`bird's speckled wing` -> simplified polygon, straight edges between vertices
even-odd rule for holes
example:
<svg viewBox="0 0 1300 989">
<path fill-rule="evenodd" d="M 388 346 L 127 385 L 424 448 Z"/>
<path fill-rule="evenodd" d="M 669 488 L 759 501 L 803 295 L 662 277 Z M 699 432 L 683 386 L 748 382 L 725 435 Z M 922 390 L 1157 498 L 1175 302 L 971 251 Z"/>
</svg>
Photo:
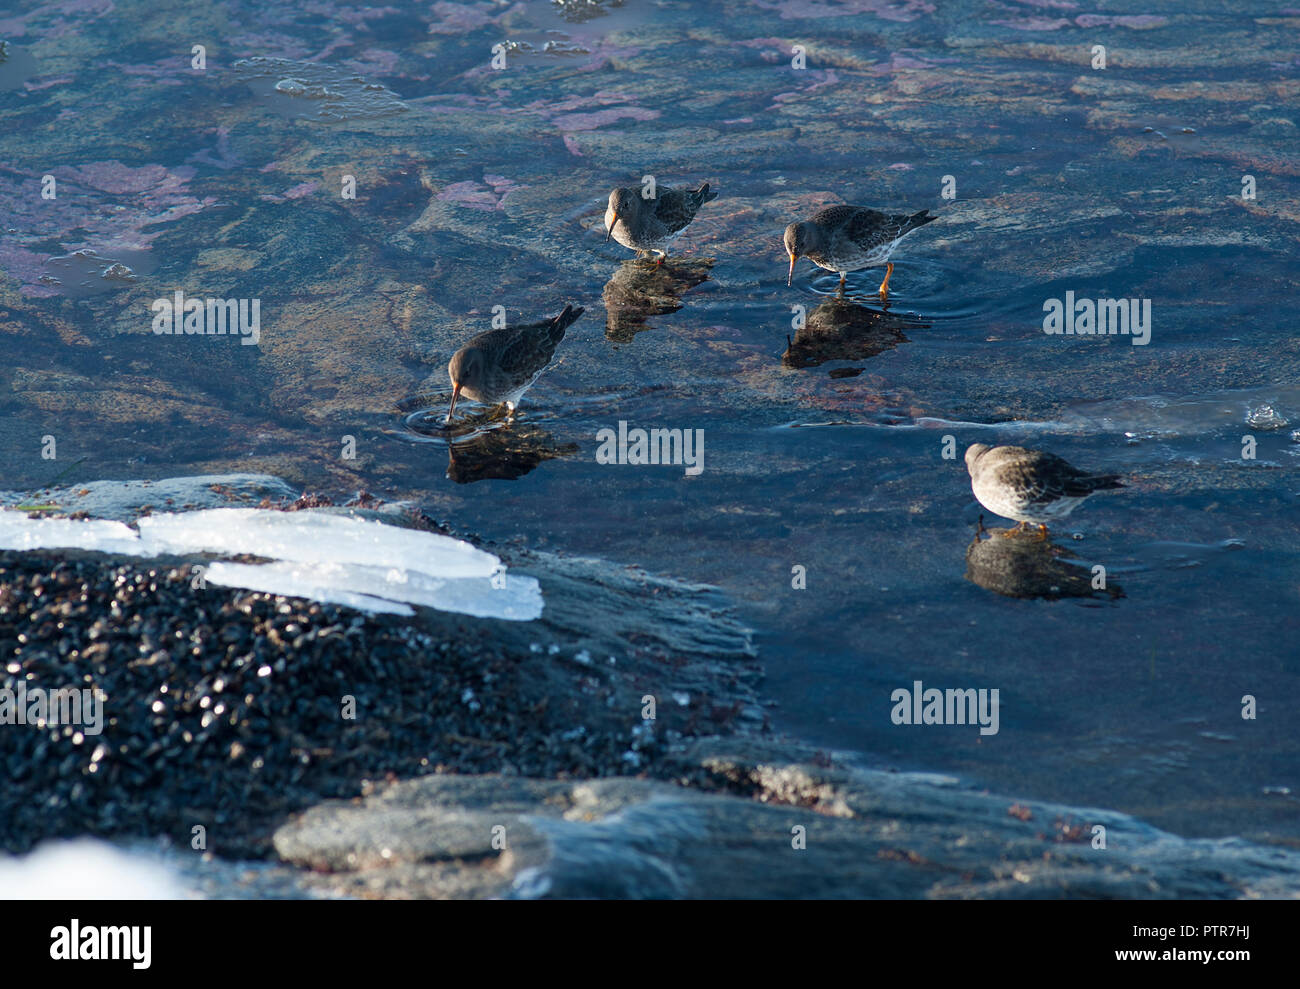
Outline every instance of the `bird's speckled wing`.
<svg viewBox="0 0 1300 989">
<path fill-rule="evenodd" d="M 549 364 L 568 327 L 583 313 L 584 309 L 566 305 L 565 310 L 553 319 L 517 326 L 509 326 L 479 336 L 500 335 L 493 345 L 500 348 L 499 366 L 501 371 L 511 382 L 520 383 L 530 380 Z"/>
<path fill-rule="evenodd" d="M 921 218 L 921 214 L 915 215 L 897 214 L 888 216 L 872 211 L 863 211 L 850 222 L 850 236 L 858 243 L 875 245 L 892 243 L 933 217 Z"/>
<path fill-rule="evenodd" d="M 542 324 L 532 324 L 518 328 L 513 338 L 508 342 L 501 355 L 500 366 L 503 373 L 515 384 L 530 380 L 549 363 L 559 343 L 559 338 L 551 336 L 548 332 L 550 322 Z"/>
<path fill-rule="evenodd" d="M 659 188 L 657 198 L 653 200 L 655 216 L 663 226 L 667 234 L 675 234 L 684 229 L 694 218 L 707 196 L 708 189 L 707 184 L 698 190 L 669 189 Z"/>
<path fill-rule="evenodd" d="M 832 205 L 819 210 L 811 217 L 812 221 L 828 230 L 837 230 L 851 223 L 869 223 L 875 221 L 881 221 L 886 219 L 884 214 L 862 207 L 847 205 Z"/>
<path fill-rule="evenodd" d="M 868 250 L 893 243 L 912 230 L 935 218 L 923 210 L 915 214 L 896 214 L 890 215 L 865 207 L 846 205 L 825 207 L 813 215 L 813 220 L 831 232 L 846 239 L 863 250 Z"/>
<path fill-rule="evenodd" d="M 998 483 L 1017 492 L 1017 496 L 1027 505 L 1049 504 L 1064 498 L 1082 498 L 1103 487 L 1118 486 L 1112 476 L 1091 475 L 1076 468 L 1058 456 L 1046 452 L 1017 449 L 1017 453 L 996 466 L 995 477 Z"/>
<path fill-rule="evenodd" d="M 847 234 L 853 242 L 864 248 L 880 246 L 892 243 L 902 235 L 908 217 L 901 215 L 887 216 L 876 211 L 863 209 L 853 216 L 848 225 Z"/>
</svg>

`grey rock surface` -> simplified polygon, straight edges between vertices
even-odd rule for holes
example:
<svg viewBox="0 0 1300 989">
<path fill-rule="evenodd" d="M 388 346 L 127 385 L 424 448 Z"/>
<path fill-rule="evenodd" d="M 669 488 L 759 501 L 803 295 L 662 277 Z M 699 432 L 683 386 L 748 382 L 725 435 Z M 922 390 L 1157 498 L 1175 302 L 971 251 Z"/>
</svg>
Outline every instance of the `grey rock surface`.
<svg viewBox="0 0 1300 989">
<path fill-rule="evenodd" d="M 58 514 L 85 512 L 92 517 L 132 522 L 148 508 L 155 512 L 196 510 L 241 506 L 256 506 L 264 497 L 273 501 L 296 498 L 298 493 L 280 478 L 265 474 L 232 473 L 146 480 L 101 480 L 23 493 L 0 490 L 0 505 L 7 507 L 23 505 L 57 506 Z"/>
<path fill-rule="evenodd" d="M 1020 802 L 964 788 L 948 777 L 865 770 L 794 745 L 744 740 L 698 742 L 689 757 L 706 775 L 704 785 L 691 788 L 641 778 L 559 781 L 483 776 L 440 776 L 399 783 L 353 803 L 327 802 L 304 813 L 277 831 L 274 848 L 286 862 L 315 870 L 304 883 L 319 894 L 375 897 L 734 898 L 1248 898 L 1300 896 L 1300 856 L 1289 850 L 1257 846 L 1241 840 L 1183 840 L 1119 813 L 1030 801 Z M 1105 848 L 1096 847 L 1096 827 L 1104 828 Z M 801 828 L 805 847 L 794 847 Z"/>
</svg>

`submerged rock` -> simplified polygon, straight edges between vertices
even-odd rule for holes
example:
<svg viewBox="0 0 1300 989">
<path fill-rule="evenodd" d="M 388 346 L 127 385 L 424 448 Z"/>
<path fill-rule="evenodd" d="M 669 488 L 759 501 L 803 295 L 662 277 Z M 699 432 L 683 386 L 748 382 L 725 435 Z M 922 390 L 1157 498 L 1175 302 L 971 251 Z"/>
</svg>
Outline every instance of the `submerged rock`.
<svg viewBox="0 0 1300 989">
<path fill-rule="evenodd" d="M 235 61 L 233 71 L 258 94 L 266 98 L 271 109 L 284 115 L 308 117 L 324 121 L 339 121 L 384 117 L 405 112 L 410 108 L 387 87 L 328 64 L 264 56 L 257 56 Z"/>
<path fill-rule="evenodd" d="M 574 782 L 476 776 L 434 777 L 394 784 L 353 803 L 327 802 L 291 820 L 275 834 L 275 850 L 286 862 L 313 870 L 304 883 L 319 892 L 367 897 L 676 898 L 1217 898 L 1289 896 L 1300 890 L 1300 856 L 1293 851 L 1217 841 L 1180 839 L 1116 812 L 1010 799 L 965 789 L 946 778 L 860 770 L 804 748 L 769 743 L 702 741 L 689 754 L 692 788 L 646 779 L 619 778 Z"/>
</svg>

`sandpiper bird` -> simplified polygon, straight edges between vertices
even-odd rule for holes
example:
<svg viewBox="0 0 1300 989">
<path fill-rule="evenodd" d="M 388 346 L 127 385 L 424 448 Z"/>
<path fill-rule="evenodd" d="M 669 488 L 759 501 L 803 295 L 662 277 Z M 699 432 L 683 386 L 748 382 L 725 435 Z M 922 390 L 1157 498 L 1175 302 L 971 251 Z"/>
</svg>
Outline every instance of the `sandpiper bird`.
<svg viewBox="0 0 1300 989">
<path fill-rule="evenodd" d="M 448 366 L 453 392 L 446 421 L 450 423 L 458 398 L 462 393 L 471 400 L 489 405 L 505 403 L 512 414 L 521 397 L 549 364 L 567 328 L 583 314 L 584 308 L 567 305 L 557 317 L 540 322 L 491 330 L 477 335 L 454 354 Z"/>
<path fill-rule="evenodd" d="M 791 260 L 787 285 L 791 283 L 797 258 L 807 257 L 820 267 L 840 274 L 840 292 L 844 289 L 847 272 L 886 264 L 886 274 L 878 290 L 881 301 L 887 300 L 888 284 L 894 265 L 888 260 L 899 242 L 913 230 L 937 218 L 924 210 L 911 215 L 888 215 L 865 207 L 837 205 L 821 208 L 809 220 L 788 225 L 784 234 L 784 246 Z"/>
<path fill-rule="evenodd" d="M 1014 531 L 1020 531 L 1030 524 L 1038 524 L 1041 536 L 1047 536 L 1047 522 L 1063 519 L 1087 497 L 1097 491 L 1124 487 L 1117 475 L 1097 474 L 1077 469 L 1061 458 L 1049 453 L 1013 446 L 991 447 L 985 444 L 973 444 L 966 451 L 965 460 L 972 482 L 973 493 L 982 506 L 1000 516 L 1016 520 L 1019 524 Z"/>
<path fill-rule="evenodd" d="M 650 251 L 659 255 L 658 264 L 662 264 L 667 255 L 666 249 L 694 218 L 701 206 L 717 197 L 706 183 L 696 190 L 674 189 L 659 186 L 654 198 L 645 198 L 638 187 L 616 188 L 610 192 L 605 217 L 608 241 L 611 236 L 619 243 L 638 252 L 638 257 Z"/>
</svg>

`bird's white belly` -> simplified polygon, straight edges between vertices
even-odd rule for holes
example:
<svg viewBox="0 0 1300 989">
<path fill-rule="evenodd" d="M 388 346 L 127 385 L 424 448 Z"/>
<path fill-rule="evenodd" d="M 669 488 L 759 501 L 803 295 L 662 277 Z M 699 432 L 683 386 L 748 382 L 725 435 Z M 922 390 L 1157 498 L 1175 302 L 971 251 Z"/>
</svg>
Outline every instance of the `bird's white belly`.
<svg viewBox="0 0 1300 989">
<path fill-rule="evenodd" d="M 549 365 L 549 364 L 539 369 L 526 381 L 517 388 L 507 394 L 501 401 L 509 404 L 512 408 L 518 404 L 524 393 L 528 391 Z"/>
<path fill-rule="evenodd" d="M 634 250 L 643 250 L 664 249 L 673 243 L 680 235 L 681 231 L 675 233 L 658 235 L 645 231 L 638 231 L 639 236 L 634 238 L 627 224 L 620 222 L 615 228 L 612 234 L 614 240 L 624 246 Z"/>
<path fill-rule="evenodd" d="M 820 259 L 812 258 L 814 263 L 826 270 L 840 273 L 860 270 L 886 264 L 892 252 L 893 244 L 886 249 L 877 249 L 867 252 L 837 254 L 833 256 L 824 256 Z"/>
</svg>

